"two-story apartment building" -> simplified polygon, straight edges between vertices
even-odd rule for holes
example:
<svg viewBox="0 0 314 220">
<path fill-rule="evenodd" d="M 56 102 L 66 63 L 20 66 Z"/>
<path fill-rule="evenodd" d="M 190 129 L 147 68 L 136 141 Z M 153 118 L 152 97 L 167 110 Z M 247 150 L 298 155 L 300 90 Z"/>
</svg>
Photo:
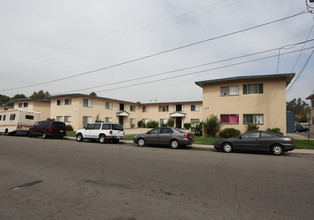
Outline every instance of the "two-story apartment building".
<svg viewBox="0 0 314 220">
<path fill-rule="evenodd" d="M 311 130 L 313 133 L 314 129 L 314 92 L 313 94 L 306 98 L 306 99 L 311 100 L 310 106 L 311 108 Z"/>
<path fill-rule="evenodd" d="M 204 120 L 212 114 L 216 115 L 220 120 L 223 125 L 223 128 L 235 128 L 245 133 L 248 124 L 250 123 L 257 124 L 261 130 L 278 127 L 284 133 L 286 133 L 286 87 L 290 82 L 294 76 L 294 74 L 274 74 L 272 75 L 266 75 L 244 76 L 202 81 L 196 82 L 197 85 L 203 88 L 203 112 L 202 119 Z"/>
<path fill-rule="evenodd" d="M 14 109 L 18 109 L 29 110 L 33 111 L 40 112 L 40 120 L 45 120 L 48 118 L 50 118 L 50 100 L 48 99 L 36 99 L 28 98 L 24 98 L 22 99 L 12 100 L 14 103 Z"/>
</svg>

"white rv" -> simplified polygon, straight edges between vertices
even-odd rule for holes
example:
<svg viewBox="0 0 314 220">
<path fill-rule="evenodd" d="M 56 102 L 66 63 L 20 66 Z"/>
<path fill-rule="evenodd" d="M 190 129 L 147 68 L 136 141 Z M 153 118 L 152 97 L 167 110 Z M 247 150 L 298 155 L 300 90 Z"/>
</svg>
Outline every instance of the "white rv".
<svg viewBox="0 0 314 220">
<path fill-rule="evenodd" d="M 27 135 L 28 133 L 29 128 L 33 126 L 36 122 L 40 120 L 40 114 L 41 113 L 32 111 L 26 110 L 17 109 L 14 109 L 10 110 L 6 110 L 0 111 L 0 133 L 8 135 L 10 134 L 23 135 Z"/>
</svg>

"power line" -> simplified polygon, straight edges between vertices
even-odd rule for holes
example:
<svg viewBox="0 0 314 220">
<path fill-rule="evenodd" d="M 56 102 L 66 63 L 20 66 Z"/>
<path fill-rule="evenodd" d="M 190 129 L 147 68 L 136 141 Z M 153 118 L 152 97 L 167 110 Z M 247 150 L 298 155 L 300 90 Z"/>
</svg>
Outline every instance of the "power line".
<svg viewBox="0 0 314 220">
<path fill-rule="evenodd" d="M 223 66 L 218 67 L 189 73 L 179 75 L 155 80 L 149 81 L 142 83 L 138 83 L 130 85 L 118 87 L 116 88 L 101 90 L 95 92 L 97 93 L 120 89 L 137 86 L 140 85 L 145 85 L 145 84 L 157 82 L 182 77 L 193 75 L 200 73 L 207 72 L 220 69 L 236 66 L 248 63 L 254 62 L 271 58 L 276 57 L 279 55 L 273 55 L 269 56 L 251 60 L 237 63 Z M 298 50 L 287 52 L 280 55 L 285 55 L 301 51 L 301 49 L 299 50 Z M 307 50 L 312 49 L 314 48 L 314 46 L 308 48 L 304 48 L 303 50 Z"/>
<path fill-rule="evenodd" d="M 69 79 L 93 73 L 100 71 L 105 70 L 124 65 L 142 60 L 160 55 L 190 47 L 211 41 L 230 36 L 236 34 L 259 28 L 268 25 L 282 21 L 307 13 L 309 13 L 305 11 L 303 11 L 296 14 L 279 19 L 261 24 L 259 25 L 244 29 L 233 32 L 215 37 L 206 39 L 205 40 L 199 41 L 182 46 L 166 50 L 156 53 L 137 58 L 123 62 L 105 67 L 73 75 L 57 79 L 39 83 L 18 87 L 0 90 L 1 91 L 7 91 L 19 89 L 32 87 L 51 83 Z"/>
<path fill-rule="evenodd" d="M 300 44 L 304 44 L 308 42 L 314 41 L 314 39 L 310 39 L 309 41 L 308 39 L 305 41 L 293 44 L 283 46 L 283 47 L 276 48 L 262 51 L 245 55 L 235 57 L 221 60 L 207 63 L 197 65 L 183 68 L 178 69 L 160 73 L 148 75 L 148 76 L 139 77 L 131 79 L 124 80 L 122 81 L 105 84 L 97 86 L 90 87 L 86 88 L 80 89 L 64 92 L 65 93 L 70 93 L 84 90 L 95 89 L 101 87 L 114 85 L 121 84 L 126 82 L 130 82 L 148 78 L 150 78 L 167 74 L 172 73 L 178 72 L 182 71 L 196 68 L 200 67 L 205 66 L 216 64 L 228 61 L 236 60 L 237 59 L 244 58 L 274 51 L 279 50 L 282 48 L 300 45 Z M 304 49 L 304 48 L 305 47 L 301 48 Z"/>
</svg>

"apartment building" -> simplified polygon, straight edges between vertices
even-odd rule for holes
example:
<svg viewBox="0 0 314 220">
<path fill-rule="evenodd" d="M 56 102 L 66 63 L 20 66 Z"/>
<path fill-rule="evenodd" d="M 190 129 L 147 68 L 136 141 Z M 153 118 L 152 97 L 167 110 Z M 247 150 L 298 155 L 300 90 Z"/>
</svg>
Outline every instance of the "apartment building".
<svg viewBox="0 0 314 220">
<path fill-rule="evenodd" d="M 260 130 L 264 130 L 277 127 L 285 134 L 286 132 L 286 87 L 291 81 L 295 74 L 275 74 L 271 75 L 266 75 L 244 76 L 201 81 L 195 83 L 203 89 L 203 109 L 202 120 L 206 119 L 209 115 L 213 114 L 217 116 L 223 125 L 223 128 L 234 128 L 240 130 L 241 132 L 245 132 L 249 123 L 257 124 Z"/>
<path fill-rule="evenodd" d="M 51 113 L 50 104 L 50 100 L 48 99 L 38 99 L 25 98 L 21 99 L 13 100 L 14 104 L 14 109 L 30 110 L 33 111 L 40 112 L 40 120 L 45 120 L 48 118 L 50 118 L 50 111 Z"/>
<path fill-rule="evenodd" d="M 310 106 L 311 108 L 311 130 L 313 133 L 314 129 L 314 92 L 313 94 L 306 98 L 306 99 L 311 100 Z"/>
</svg>

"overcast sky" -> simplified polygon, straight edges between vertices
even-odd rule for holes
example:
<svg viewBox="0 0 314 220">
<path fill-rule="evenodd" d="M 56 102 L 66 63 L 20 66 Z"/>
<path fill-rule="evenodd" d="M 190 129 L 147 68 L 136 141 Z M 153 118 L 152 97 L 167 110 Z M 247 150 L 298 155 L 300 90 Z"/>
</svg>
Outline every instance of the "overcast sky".
<svg viewBox="0 0 314 220">
<path fill-rule="evenodd" d="M 191 67 L 290 45 L 314 38 L 314 29 L 308 38 L 313 22 L 313 14 L 307 13 L 258 28 L 171 51 L 165 51 L 239 31 L 306 11 L 305 0 L 152 0 L 26 0 L 0 0 L 0 25 L 1 29 L 0 46 L 0 94 L 10 96 L 22 93 L 29 96 L 35 91 L 44 90 L 53 95 L 68 93 L 81 93 L 88 94 L 94 90 L 98 96 L 130 101 L 154 102 L 202 100 L 202 89 L 194 83 L 198 81 L 237 76 L 288 73 L 294 72 L 298 76 L 314 48 L 305 50 L 301 53 L 294 51 L 314 46 L 314 41 L 282 49 L 244 58 L 191 68 Z M 300 97 L 304 99 L 314 92 L 314 54 L 293 87 L 287 94 L 287 100 Z M 233 66 L 229 65 L 269 56 L 275 57 Z M 286 52 L 293 52 L 285 56 Z M 278 60 L 278 53 L 282 54 Z"/>
</svg>

